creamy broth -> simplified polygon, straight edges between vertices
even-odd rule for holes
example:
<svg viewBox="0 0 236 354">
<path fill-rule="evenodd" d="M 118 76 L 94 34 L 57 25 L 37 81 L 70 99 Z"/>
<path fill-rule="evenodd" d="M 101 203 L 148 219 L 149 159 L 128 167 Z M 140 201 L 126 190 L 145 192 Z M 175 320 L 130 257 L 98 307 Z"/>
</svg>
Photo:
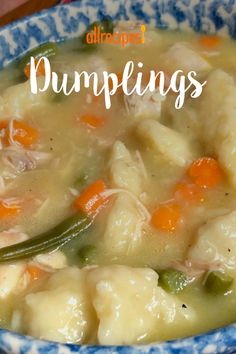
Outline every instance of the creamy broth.
<svg viewBox="0 0 236 354">
<path fill-rule="evenodd" d="M 81 343 L 118 344 L 142 343 L 188 336 L 234 322 L 236 318 L 235 275 L 236 247 L 235 240 L 235 215 L 229 217 L 236 209 L 236 198 L 233 163 L 233 146 L 223 146 L 221 135 L 228 135 L 227 126 L 227 111 L 221 113 L 225 122 L 224 131 L 208 137 L 206 121 L 214 112 L 220 87 L 224 91 L 230 90 L 227 85 L 235 86 L 235 42 L 223 37 L 216 46 L 204 46 L 199 35 L 173 31 L 147 30 L 144 45 L 130 45 L 123 49 L 118 45 L 101 44 L 96 51 L 81 53 L 78 49 L 78 39 L 58 45 L 59 53 L 50 59 L 53 69 L 58 73 L 88 70 L 105 70 L 120 73 L 128 60 L 144 63 L 144 73 L 151 69 L 162 70 L 169 74 L 176 70 L 186 68 L 176 67 L 170 49 L 179 43 L 196 56 L 194 60 L 183 53 L 181 61 L 189 67 L 199 65 L 198 76 L 207 81 L 202 96 L 194 100 L 187 96 L 183 109 L 177 111 L 174 107 L 174 95 L 170 94 L 160 103 L 162 112 L 149 112 L 149 101 L 141 107 L 142 112 L 138 114 L 129 109 L 130 101 L 124 102 L 124 95 L 120 90 L 112 99 L 112 108 L 106 111 L 102 97 L 95 100 L 86 88 L 67 97 L 49 91 L 33 101 L 21 100 L 20 91 L 29 96 L 29 87 L 26 83 L 14 88 L 22 79 L 17 63 L 1 72 L 0 88 L 3 99 L 1 103 L 0 121 L 18 119 L 38 131 L 38 140 L 31 146 L 23 148 L 34 155 L 22 155 L 22 145 L 13 151 L 3 144 L 0 150 L 0 176 L 4 183 L 0 195 L 3 201 L 9 198 L 16 198 L 21 207 L 16 215 L 5 217 L 0 216 L 0 247 L 9 246 L 1 238 L 5 231 L 11 230 L 7 236 L 22 232 L 30 238 L 49 230 L 76 211 L 75 201 L 94 181 L 103 180 L 109 190 L 115 189 L 124 190 L 111 196 L 87 230 L 75 239 L 62 246 L 54 258 L 46 263 L 38 261 L 35 256 L 12 264 L 23 267 L 13 286 L 5 283 L 2 273 L 10 279 L 16 275 L 8 274 L 9 262 L 0 268 L 0 326 L 45 339 Z M 194 202 L 176 197 L 176 184 L 182 182 L 194 185 L 187 174 L 193 162 L 202 157 L 212 157 L 220 169 L 220 181 L 209 188 L 199 187 L 203 197 Z M 149 120 L 151 126 L 156 127 L 156 121 L 176 132 L 189 145 L 190 157 L 179 163 L 177 158 L 166 152 L 160 141 L 150 144 L 146 125 Z M 151 217 L 161 204 L 171 200 L 180 210 L 178 224 L 170 231 L 157 226 L 145 218 L 137 203 L 141 204 Z M 162 288 L 157 278 L 157 273 L 167 269 L 183 272 L 189 281 L 183 290 L 173 294 Z M 140 321 L 139 308 L 125 320 L 123 311 L 118 322 L 111 325 L 108 313 L 114 311 L 115 302 L 125 312 L 135 297 L 139 306 L 145 308 L 144 324 L 138 328 L 126 327 L 127 321 Z M 206 289 L 207 275 L 214 271 L 222 273 L 231 279 L 229 288 L 218 295 Z M 69 308 L 69 300 L 82 291 L 78 296 L 77 305 L 89 302 L 78 315 L 87 325 L 81 329 Z M 80 120 L 83 115 L 89 115 L 104 120 L 102 125 L 94 128 Z M 50 310 L 48 324 L 44 327 L 35 307 L 38 302 L 40 309 Z M 117 295 L 95 294 L 105 283 Z M 50 298 L 58 293 L 69 297 L 55 299 L 55 310 Z M 23 171 L 16 164 L 23 159 L 28 161 Z M 35 276 L 30 273 L 32 266 L 41 269 Z M 215 111 L 214 131 L 220 125 Z M 222 104 L 231 105 L 222 92 Z M 71 321 L 71 328 L 64 324 L 63 317 Z M 221 156 L 215 146 L 223 150 L 228 157 Z M 135 109 L 140 105 L 141 98 L 136 96 Z M 213 238 L 208 237 L 211 233 L 216 233 L 216 246 Z M 132 333 L 128 339 L 121 328 Z M 124 204 L 123 215 L 117 200 Z M 76 283 L 82 284 L 81 276 L 87 279 L 80 288 Z M 170 148 L 178 152 L 178 146 L 174 143 Z M 141 187 L 135 190 L 137 180 L 141 181 Z M 211 253 L 211 249 L 216 250 L 214 262 Z M 34 165 L 29 166 L 29 160 L 34 160 Z M 99 267 L 83 268 L 92 264 Z M 120 270 L 115 265 L 127 266 Z M 20 147 L 20 156 L 14 155 Z M 151 316 L 145 307 L 150 306 Z M 19 105 L 22 112 L 16 112 Z M 199 263 L 196 255 L 199 251 Z M 45 292 L 45 298 L 39 298 Z"/>
</svg>

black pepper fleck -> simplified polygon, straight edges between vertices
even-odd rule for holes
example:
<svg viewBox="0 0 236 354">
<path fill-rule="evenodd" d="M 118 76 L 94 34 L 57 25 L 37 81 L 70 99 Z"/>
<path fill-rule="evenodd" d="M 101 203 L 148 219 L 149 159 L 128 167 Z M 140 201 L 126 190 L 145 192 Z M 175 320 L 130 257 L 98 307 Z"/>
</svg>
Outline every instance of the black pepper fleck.
<svg viewBox="0 0 236 354">
<path fill-rule="evenodd" d="M 182 304 L 182 308 L 186 308 L 188 307 L 184 304 Z"/>
<path fill-rule="evenodd" d="M 228 248 L 228 252 L 231 252 L 231 250 L 232 249 Z"/>
<path fill-rule="evenodd" d="M 228 196 L 230 194 L 227 192 L 225 192 L 225 196 Z"/>
</svg>

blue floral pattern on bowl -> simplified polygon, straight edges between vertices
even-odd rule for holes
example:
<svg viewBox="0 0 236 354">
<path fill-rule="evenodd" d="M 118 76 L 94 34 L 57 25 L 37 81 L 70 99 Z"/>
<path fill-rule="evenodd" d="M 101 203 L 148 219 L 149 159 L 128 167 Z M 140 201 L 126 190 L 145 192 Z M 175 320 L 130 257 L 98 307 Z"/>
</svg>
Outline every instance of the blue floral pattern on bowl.
<svg viewBox="0 0 236 354">
<path fill-rule="evenodd" d="M 61 5 L 31 16 L 0 29 L 0 68 L 2 68 L 34 47 L 45 42 L 52 41 L 58 42 L 78 36 L 85 30 L 88 24 L 107 15 L 116 20 L 121 19 L 138 19 L 160 28 L 172 28 L 191 29 L 197 32 L 210 33 L 221 33 L 236 39 L 236 0 L 82 0 L 65 5 Z M 204 354 L 231 354 L 236 353 L 236 323 L 208 333 L 193 337 L 142 346 L 80 346 L 69 344 L 62 344 L 37 340 L 33 338 L 17 334 L 0 328 L 0 354 L 70 354 L 74 353 L 83 354 Z"/>
</svg>

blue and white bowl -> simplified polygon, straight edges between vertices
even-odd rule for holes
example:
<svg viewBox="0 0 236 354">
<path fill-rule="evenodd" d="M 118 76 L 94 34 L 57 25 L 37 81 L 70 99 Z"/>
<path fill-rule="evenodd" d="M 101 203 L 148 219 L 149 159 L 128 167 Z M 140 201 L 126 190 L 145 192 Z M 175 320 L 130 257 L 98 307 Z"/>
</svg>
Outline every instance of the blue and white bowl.
<svg viewBox="0 0 236 354">
<path fill-rule="evenodd" d="M 211 33 L 221 33 L 236 39 L 236 0 L 82 0 L 66 5 L 61 5 L 26 18 L 0 29 L 0 68 L 2 68 L 32 48 L 48 41 L 60 41 L 76 37 L 84 31 L 89 23 L 108 15 L 114 19 L 137 19 L 157 27 L 168 28 L 192 29 L 196 32 Z M 69 354 L 73 353 L 86 354 L 143 354 L 231 354 L 236 353 L 236 323 L 208 333 L 193 337 L 141 346 L 82 346 L 61 344 L 52 342 L 37 340 L 31 337 L 20 335 L 0 328 L 0 354 Z"/>
</svg>

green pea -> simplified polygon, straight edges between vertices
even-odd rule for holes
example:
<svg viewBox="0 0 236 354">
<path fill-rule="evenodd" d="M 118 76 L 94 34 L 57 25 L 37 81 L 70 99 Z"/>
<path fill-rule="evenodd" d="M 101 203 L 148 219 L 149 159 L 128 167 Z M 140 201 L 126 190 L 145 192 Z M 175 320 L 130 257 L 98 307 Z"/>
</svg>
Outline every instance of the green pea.
<svg viewBox="0 0 236 354">
<path fill-rule="evenodd" d="M 95 246 L 91 245 L 86 245 L 79 249 L 78 254 L 80 260 L 82 264 L 93 264 L 95 260 L 97 254 L 97 250 Z"/>
<path fill-rule="evenodd" d="M 88 178 L 89 178 L 87 174 L 81 174 L 76 180 L 74 184 L 74 187 L 80 190 L 84 188 L 85 188 L 88 183 Z"/>
<path fill-rule="evenodd" d="M 208 274 L 206 279 L 205 282 L 205 287 L 208 292 L 212 294 L 223 294 L 227 292 L 231 287 L 233 283 L 233 278 L 230 276 L 221 271 L 213 271 Z"/>
<path fill-rule="evenodd" d="M 69 98 L 72 95 L 65 95 L 64 91 L 63 90 L 57 93 L 52 90 L 52 92 L 49 99 L 50 99 L 51 102 L 55 103 L 59 103 Z M 58 89 L 60 89 L 62 85 L 63 81 L 63 75 L 62 73 L 58 73 Z M 67 79 L 67 83 L 71 88 L 73 85 L 73 80 L 70 78 Z"/>
<path fill-rule="evenodd" d="M 172 269 L 166 269 L 168 270 L 164 270 L 158 271 L 159 276 L 159 280 L 158 283 L 162 288 L 168 292 L 173 293 L 178 293 L 184 290 L 185 287 L 189 284 L 189 280 L 187 276 L 182 272 Z"/>
</svg>

